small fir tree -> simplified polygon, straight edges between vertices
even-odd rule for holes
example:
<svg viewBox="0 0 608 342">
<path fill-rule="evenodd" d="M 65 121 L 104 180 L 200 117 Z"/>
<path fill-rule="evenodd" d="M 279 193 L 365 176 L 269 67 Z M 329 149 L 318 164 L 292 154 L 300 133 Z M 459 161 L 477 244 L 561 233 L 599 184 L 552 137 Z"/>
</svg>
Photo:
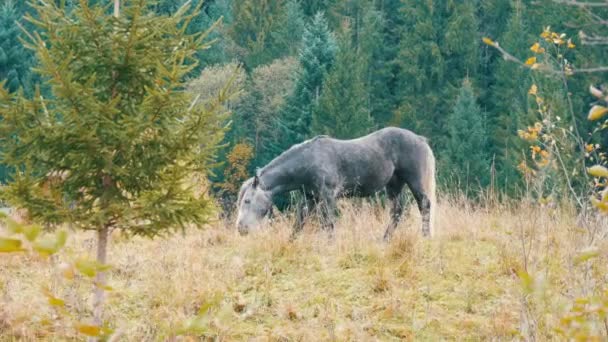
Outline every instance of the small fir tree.
<svg viewBox="0 0 608 342">
<path fill-rule="evenodd" d="M 277 121 L 277 125 L 280 132 L 276 147 L 277 154 L 295 144 L 309 138 L 311 134 L 312 114 L 319 101 L 325 76 L 333 64 L 337 47 L 334 36 L 329 30 L 326 19 L 323 14 L 319 11 L 304 32 L 302 45 L 299 55 L 300 68 L 298 71 L 296 84 L 293 92 L 287 99 L 285 108 Z"/>
<path fill-rule="evenodd" d="M 190 223 L 200 225 L 211 220 L 214 209 L 207 196 L 198 196 L 191 178 L 207 172 L 218 143 L 223 135 L 222 114 L 208 108 L 194 105 L 192 96 L 185 90 L 184 78 L 196 65 L 196 53 L 204 47 L 205 32 L 187 34 L 186 28 L 199 9 L 182 8 L 170 16 L 156 16 L 147 6 L 145 0 L 130 1 L 125 4 L 120 15 L 119 1 L 115 0 L 114 15 L 107 6 L 89 6 L 86 0 L 69 12 L 52 2 L 33 3 L 37 19 L 27 18 L 37 26 L 36 34 L 30 36 L 28 47 L 35 51 L 39 64 L 36 70 L 51 87 L 53 97 L 45 100 L 38 91 L 32 99 L 24 97 L 22 91 L 11 95 L 4 86 L 0 91 L 0 139 L 3 149 L 0 160 L 19 170 L 10 184 L 2 189 L 1 196 L 14 206 L 26 209 L 35 221 L 58 224 L 67 223 L 78 229 L 95 231 L 97 235 L 97 263 L 105 264 L 109 229 L 119 228 L 127 233 L 152 237 L 183 229 Z M 97 272 L 94 307 L 95 323 L 101 326 L 104 293 L 105 271 Z"/>
<path fill-rule="evenodd" d="M 470 187 L 480 186 L 486 186 L 489 178 L 489 159 L 487 151 L 487 137 L 483 114 L 479 106 L 470 80 L 467 78 L 463 82 L 453 110 L 448 117 L 449 134 L 446 155 L 448 162 L 445 169 L 451 171 L 451 173 L 461 185 L 466 185 L 466 192 Z"/>
<path fill-rule="evenodd" d="M 373 124 L 367 104 L 366 99 L 367 92 L 364 81 L 365 67 L 364 59 L 359 54 L 351 41 L 351 35 L 349 27 L 345 26 L 339 40 L 339 49 L 337 53 L 335 65 L 328 75 L 323 87 L 323 91 L 320 97 L 318 106 L 314 112 L 313 119 L 313 133 L 318 134 L 326 134 L 336 138 L 345 139 L 359 137 L 369 132 L 372 128 Z"/>
</svg>

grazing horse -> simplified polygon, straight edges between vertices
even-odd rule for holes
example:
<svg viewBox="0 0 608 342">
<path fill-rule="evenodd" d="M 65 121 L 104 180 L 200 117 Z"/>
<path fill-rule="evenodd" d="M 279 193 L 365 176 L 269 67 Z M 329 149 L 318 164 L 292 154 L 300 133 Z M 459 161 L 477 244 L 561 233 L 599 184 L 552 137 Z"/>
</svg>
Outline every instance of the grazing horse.
<svg viewBox="0 0 608 342">
<path fill-rule="evenodd" d="M 238 213 L 236 224 L 240 233 L 244 235 L 259 223 L 271 210 L 274 196 L 296 190 L 302 191 L 305 199 L 298 204 L 294 235 L 301 231 L 305 219 L 316 205 L 320 211 L 322 226 L 332 234 L 337 211 L 336 202 L 337 197 L 363 197 L 372 196 L 384 189 L 392 202 L 391 213 L 391 221 L 384 235 L 385 240 L 389 240 L 400 220 L 404 209 L 404 198 L 402 191 L 406 183 L 413 194 L 422 216 L 422 234 L 428 238 L 433 232 L 433 214 L 436 208 L 435 197 L 435 159 L 432 151 L 425 138 L 405 129 L 388 127 L 359 138 L 350 140 L 339 140 L 324 136 L 318 136 L 299 144 L 293 146 L 256 172 L 255 176 L 245 181 L 240 190 L 237 203 Z"/>
</svg>

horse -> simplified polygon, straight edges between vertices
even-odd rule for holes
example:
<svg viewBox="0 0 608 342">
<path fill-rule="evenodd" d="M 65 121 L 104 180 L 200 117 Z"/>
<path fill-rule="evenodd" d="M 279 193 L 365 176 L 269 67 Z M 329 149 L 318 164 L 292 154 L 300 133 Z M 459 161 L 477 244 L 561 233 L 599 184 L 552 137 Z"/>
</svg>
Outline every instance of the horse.
<svg viewBox="0 0 608 342">
<path fill-rule="evenodd" d="M 342 197 L 371 197 L 384 190 L 391 203 L 391 220 L 384 234 L 384 241 L 389 240 L 397 227 L 405 208 L 405 200 L 402 189 L 407 185 L 414 197 L 422 217 L 422 233 L 424 237 L 431 237 L 434 233 L 434 213 L 436 208 L 435 183 L 435 158 L 426 138 L 406 129 L 394 127 L 386 127 L 359 138 L 348 140 L 341 140 L 322 135 L 292 146 L 262 168 L 257 170 L 255 175 L 244 182 L 240 189 L 237 200 L 238 211 L 236 225 L 241 235 L 245 235 L 262 221 L 272 210 L 274 196 L 300 190 L 305 199 L 296 204 L 296 220 L 292 236 L 297 235 L 302 229 L 306 219 L 315 207 L 319 209 L 323 229 L 327 230 L 333 235 L 335 220 L 338 213 L 335 200 Z"/>
</svg>

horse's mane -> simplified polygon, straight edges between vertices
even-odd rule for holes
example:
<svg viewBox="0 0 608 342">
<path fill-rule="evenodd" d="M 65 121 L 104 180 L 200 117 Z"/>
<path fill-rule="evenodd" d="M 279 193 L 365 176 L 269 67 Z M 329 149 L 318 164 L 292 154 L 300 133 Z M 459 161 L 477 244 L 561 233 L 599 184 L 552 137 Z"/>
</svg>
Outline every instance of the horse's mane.
<svg viewBox="0 0 608 342">
<path fill-rule="evenodd" d="M 294 153 L 299 152 L 309 147 L 311 143 L 312 143 L 322 138 L 330 138 L 326 135 L 319 135 L 304 141 L 300 143 L 292 145 L 290 148 L 284 151 L 276 157 L 265 166 L 259 170 L 258 176 L 261 176 L 267 170 L 269 170 L 278 165 L 279 165 L 288 160 Z"/>
</svg>

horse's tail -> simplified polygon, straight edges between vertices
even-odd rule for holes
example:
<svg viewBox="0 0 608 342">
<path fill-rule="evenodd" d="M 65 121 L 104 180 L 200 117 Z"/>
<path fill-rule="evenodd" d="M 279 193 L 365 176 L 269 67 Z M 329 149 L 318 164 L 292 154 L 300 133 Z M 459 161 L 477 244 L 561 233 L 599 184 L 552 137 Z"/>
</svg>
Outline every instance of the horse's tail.
<svg viewBox="0 0 608 342">
<path fill-rule="evenodd" d="M 429 226 L 430 234 L 432 237 L 435 233 L 434 227 L 435 225 L 435 213 L 437 208 L 436 195 L 436 175 L 435 158 L 433 152 L 428 143 L 425 143 L 426 149 L 426 167 L 423 174 L 423 184 L 425 191 L 430 203 L 429 220 Z"/>
</svg>

